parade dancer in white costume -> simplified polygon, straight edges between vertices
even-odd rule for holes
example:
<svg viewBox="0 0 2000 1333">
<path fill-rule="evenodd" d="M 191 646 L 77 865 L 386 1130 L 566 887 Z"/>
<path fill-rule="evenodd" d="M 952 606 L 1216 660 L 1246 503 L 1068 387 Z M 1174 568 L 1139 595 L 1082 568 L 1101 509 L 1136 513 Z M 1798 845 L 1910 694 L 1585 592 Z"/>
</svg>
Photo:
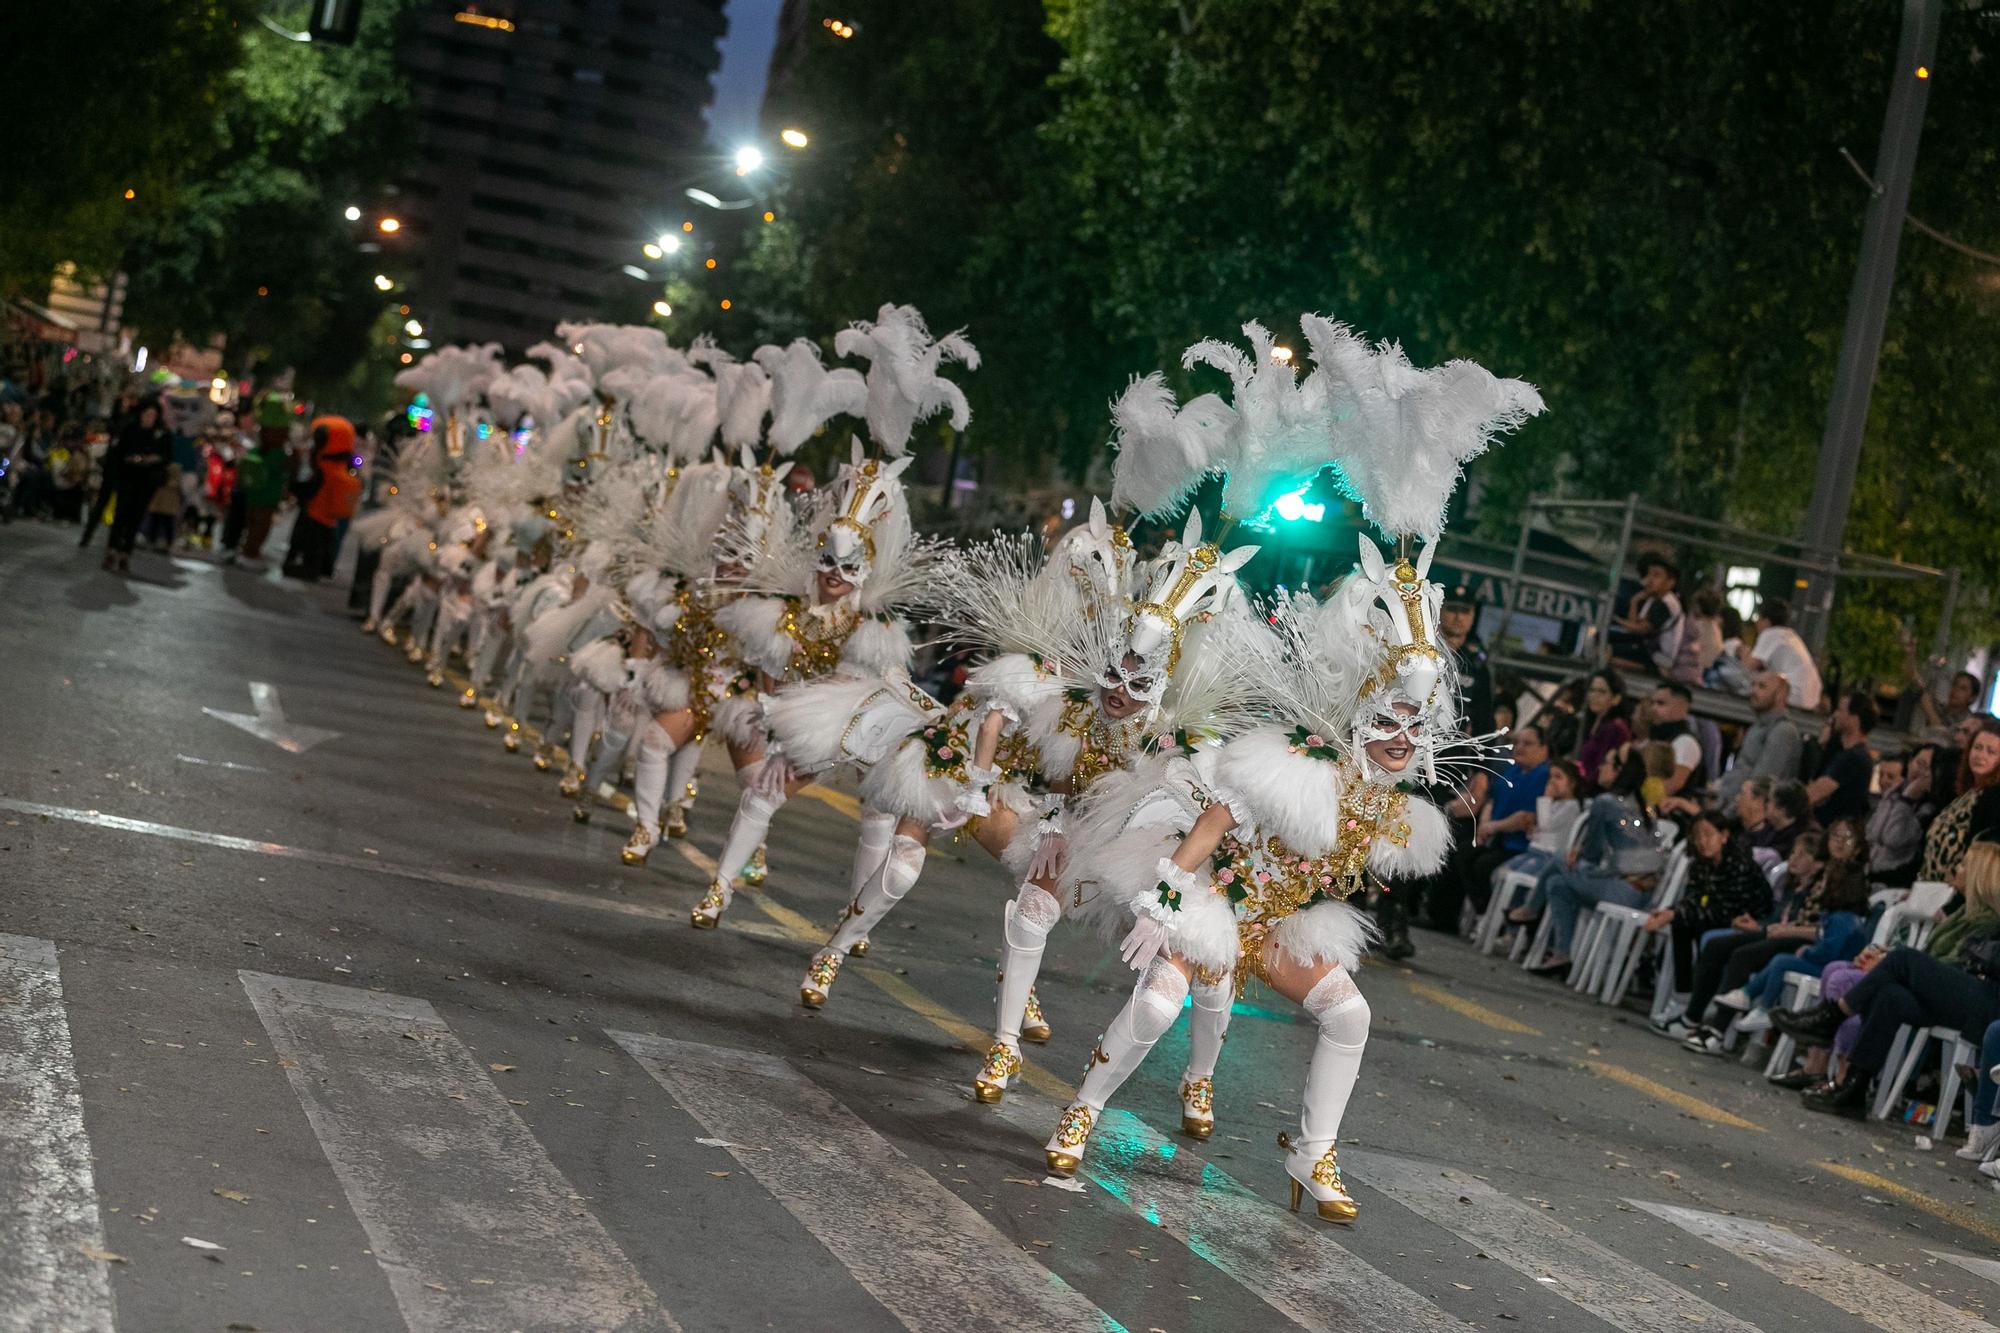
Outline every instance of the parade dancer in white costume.
<svg viewBox="0 0 2000 1333">
<path fill-rule="evenodd" d="M 1125 903 L 1076 871 L 1072 825 L 1080 805 L 1149 791 L 1197 753 L 1249 725 L 1254 703 L 1242 665 L 1245 656 L 1270 651 L 1269 635 L 1235 592 L 1234 572 L 1254 556 L 1256 546 L 1225 552 L 1203 540 L 1197 517 L 1125 597 L 1120 572 L 1131 563 L 1125 541 L 1093 505 L 1093 523 L 1064 539 L 1037 589 L 1015 592 L 999 551 L 979 547 L 950 563 L 945 619 L 957 634 L 1007 650 L 974 671 L 966 687 L 974 754 L 960 806 L 975 816 L 974 833 L 1008 867 L 1019 887 L 1004 916 L 995 1034 L 972 1088 L 978 1101 L 998 1102 L 1021 1072 L 1020 1040 L 1033 1038 L 1040 1014 L 1033 993 L 1047 937 L 1059 920 L 1079 922 L 1114 940 L 1125 927 Z M 1193 1060 L 1199 1076 L 1210 1071 L 1229 1015 L 1227 1002 L 1199 1010 Z M 1204 1105 L 1189 1113 L 1184 1096 L 1183 1126 L 1203 1137 L 1213 1125 Z M 1073 592 L 1068 602 L 1049 595 L 1066 584 Z"/>
<path fill-rule="evenodd" d="M 884 464 L 864 457 L 858 440 L 840 481 L 837 512 L 819 528 L 813 552 L 812 593 L 824 606 L 851 602 L 860 627 L 841 629 L 824 609 L 777 615 L 769 598 L 745 598 L 718 614 L 746 662 L 772 675 L 770 663 L 821 663 L 763 701 L 756 726 L 770 735 L 743 749 L 753 764 L 763 765 L 741 801 L 720 864 L 726 867 L 762 839 L 773 814 L 813 774 L 845 763 L 870 764 L 872 747 L 900 742 L 935 704 L 908 680 L 913 651 L 896 610 L 921 600 L 924 571 L 935 552 L 913 533 L 899 477 L 911 461 L 906 452 L 915 423 L 943 411 L 955 430 L 964 430 L 971 416 L 961 388 L 938 372 L 947 361 L 977 369 L 977 350 L 958 332 L 933 339 L 915 307 L 883 305 L 872 322 L 860 322 L 836 335 L 836 352 L 869 358 L 861 405 L 871 443 L 895 461 Z M 865 806 L 850 879 L 851 897 L 873 877 L 900 897 L 920 874 L 926 847 L 892 809 Z M 802 399 L 824 411 L 843 390 L 810 356 L 795 358 L 800 380 L 773 394 L 774 433 Z M 727 881 L 717 880 L 692 916 L 699 927 L 713 926 L 732 897 Z M 726 732 L 747 722 L 745 700 L 731 700 L 717 719 Z M 845 641 L 838 654 L 810 648 L 813 637 L 833 634 Z M 853 410 L 852 403 L 833 403 L 832 410 Z"/>
<path fill-rule="evenodd" d="M 1449 849 L 1448 824 L 1435 807 L 1397 785 L 1411 768 L 1434 778 L 1440 751 L 1458 738 L 1453 693 L 1434 634 L 1439 593 L 1408 560 L 1400 560 L 1384 606 L 1342 597 L 1323 607 L 1302 596 L 1280 602 L 1276 615 L 1288 651 L 1253 661 L 1276 720 L 1222 747 L 1205 795 L 1207 806 L 1183 837 L 1134 826 L 1093 828 L 1097 877 L 1129 896 L 1136 919 L 1122 952 L 1141 977 L 1130 1000 L 1105 1030 L 1079 1088 L 1044 1149 L 1052 1173 L 1074 1174 L 1105 1104 L 1173 1022 L 1193 981 L 1255 976 L 1313 1016 L 1319 1030 L 1307 1073 L 1299 1135 L 1284 1138 L 1294 1207 L 1309 1194 L 1321 1220 L 1350 1223 L 1359 1211 L 1342 1182 L 1335 1144 L 1366 1041 L 1369 1011 L 1352 977 L 1372 924 L 1345 901 L 1370 880 L 1423 874 L 1440 864 Z M 1346 329 L 1309 315 L 1302 323 L 1317 366 L 1302 384 L 1288 365 L 1272 373 L 1265 331 L 1249 325 L 1253 356 L 1205 343 L 1193 355 L 1229 372 L 1236 394 L 1176 411 L 1160 385 L 1127 424 L 1120 460 L 1125 492 L 1143 509 L 1173 501 L 1200 473 L 1226 471 L 1225 503 L 1250 511 L 1273 483 L 1288 487 L 1333 463 L 1370 520 L 1393 535 L 1435 541 L 1463 462 L 1542 407 L 1533 389 L 1463 362 L 1419 371 L 1394 347 L 1371 348 Z"/>
</svg>

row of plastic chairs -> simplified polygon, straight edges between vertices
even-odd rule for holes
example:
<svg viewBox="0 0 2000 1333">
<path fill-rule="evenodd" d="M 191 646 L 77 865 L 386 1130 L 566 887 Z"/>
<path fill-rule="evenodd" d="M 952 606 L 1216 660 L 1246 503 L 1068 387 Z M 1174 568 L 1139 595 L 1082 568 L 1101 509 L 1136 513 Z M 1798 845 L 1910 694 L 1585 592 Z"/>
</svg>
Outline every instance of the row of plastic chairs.
<svg viewBox="0 0 2000 1333">
<path fill-rule="evenodd" d="M 1950 1119 L 1950 1108 L 1962 1097 L 1965 1122 L 1970 1125 L 1972 1089 L 1964 1086 L 1959 1069 L 1978 1065 L 1979 1049 L 1954 1028 L 1939 1026 L 1920 1028 L 1902 1025 L 1894 1038 L 1871 1104 L 1870 1118 L 1884 1121 L 1902 1101 L 1932 1042 L 1938 1042 L 1940 1087 L 1936 1128 L 1941 1132 Z M 1908 891 L 1890 890 L 1873 895 L 1876 903 L 1884 908 L 1870 943 L 1884 951 L 1900 946 L 1920 948 L 1926 943 L 1953 891 L 1947 883 L 1919 882 Z M 1784 1004 L 1787 1009 L 1801 1010 L 1817 1002 L 1822 994 L 1819 977 L 1795 974 L 1788 977 Z M 1794 1039 L 1776 1030 L 1765 1066 L 1766 1077 L 1780 1077 L 1789 1067 L 1797 1049 Z M 1724 1041 L 1728 1045 L 1736 1026 L 1733 1021 Z"/>
</svg>

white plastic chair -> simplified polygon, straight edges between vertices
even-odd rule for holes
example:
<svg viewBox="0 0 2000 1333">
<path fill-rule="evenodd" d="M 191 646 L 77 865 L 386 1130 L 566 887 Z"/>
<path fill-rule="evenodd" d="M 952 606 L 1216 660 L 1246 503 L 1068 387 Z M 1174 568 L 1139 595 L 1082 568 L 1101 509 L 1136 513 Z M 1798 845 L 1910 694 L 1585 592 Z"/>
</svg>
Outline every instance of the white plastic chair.
<svg viewBox="0 0 2000 1333">
<path fill-rule="evenodd" d="M 1790 973 L 1785 980 L 1786 991 L 1783 1001 L 1784 1008 L 1790 1011 L 1800 1011 L 1818 1002 L 1821 994 L 1821 977 L 1800 973 Z M 1796 1050 L 1796 1040 L 1773 1026 L 1774 1041 L 1765 1066 L 1765 1077 L 1774 1079 L 1785 1073 Z"/>
<path fill-rule="evenodd" d="M 1931 1137 L 1942 1138 L 1950 1122 L 1952 1107 L 1962 1088 L 1958 1070 L 1961 1065 L 1977 1066 L 1978 1047 L 1963 1038 L 1955 1027 L 1939 1026 L 1917 1029 L 1904 1025 L 1898 1030 L 1885 1063 L 1869 1118 L 1882 1121 L 1903 1100 L 1905 1092 L 1932 1040 L 1941 1043 L 1940 1089 Z M 1966 1123 L 1970 1124 L 1970 1094 L 1967 1090 Z"/>
<path fill-rule="evenodd" d="M 1875 946 L 1885 950 L 1893 948 L 1899 943 L 1920 948 L 1928 938 L 1938 917 L 1955 892 L 1949 884 L 1933 881 L 1920 881 L 1914 885 L 1906 897 L 1886 910 L 1878 922 L 1872 941 Z M 1905 939 L 1898 938 L 1906 929 L 1909 933 Z"/>
<path fill-rule="evenodd" d="M 1677 856 L 1670 861 L 1661 889 L 1650 909 L 1626 908 L 1600 905 L 1600 911 L 1607 919 L 1600 931 L 1602 961 L 1599 1000 L 1606 1005 L 1621 1005 L 1649 948 L 1670 956 L 1670 942 L 1667 934 L 1649 935 L 1644 927 L 1650 912 L 1674 906 L 1684 893 L 1691 865 L 1683 849 L 1676 847 Z"/>
<path fill-rule="evenodd" d="M 1504 870 L 1494 877 L 1488 906 L 1475 931 L 1474 942 L 1482 954 L 1493 954 L 1507 925 L 1506 914 L 1523 901 L 1517 896 L 1531 891 L 1539 876 L 1518 870 Z M 1568 853 L 1576 844 L 1581 834 L 1583 821 L 1581 817 L 1575 819 L 1558 857 L 1558 865 L 1566 861 Z M 1516 940 L 1517 951 L 1521 942 Z"/>
<path fill-rule="evenodd" d="M 1571 972 L 1571 987 L 1581 993 L 1597 993 L 1606 1004 L 1615 990 L 1622 994 L 1621 983 L 1629 985 L 1631 967 L 1635 967 L 1634 946 L 1645 936 L 1644 923 L 1651 912 L 1673 905 L 1681 894 L 1687 874 L 1687 851 L 1681 845 L 1670 850 L 1653 896 L 1643 908 L 1597 903 L 1578 925 L 1579 946 L 1571 951 L 1578 962 Z"/>
</svg>

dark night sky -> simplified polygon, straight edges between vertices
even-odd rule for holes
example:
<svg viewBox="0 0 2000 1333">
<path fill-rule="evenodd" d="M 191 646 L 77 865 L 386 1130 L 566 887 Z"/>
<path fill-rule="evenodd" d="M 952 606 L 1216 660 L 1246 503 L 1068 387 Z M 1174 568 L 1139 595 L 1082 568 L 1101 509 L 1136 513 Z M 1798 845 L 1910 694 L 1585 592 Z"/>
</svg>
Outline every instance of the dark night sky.
<svg viewBox="0 0 2000 1333">
<path fill-rule="evenodd" d="M 721 44 L 722 64 L 713 79 L 715 95 L 708 117 L 711 142 L 725 150 L 754 137 L 782 0 L 729 0 L 725 12 L 729 28 Z"/>
</svg>

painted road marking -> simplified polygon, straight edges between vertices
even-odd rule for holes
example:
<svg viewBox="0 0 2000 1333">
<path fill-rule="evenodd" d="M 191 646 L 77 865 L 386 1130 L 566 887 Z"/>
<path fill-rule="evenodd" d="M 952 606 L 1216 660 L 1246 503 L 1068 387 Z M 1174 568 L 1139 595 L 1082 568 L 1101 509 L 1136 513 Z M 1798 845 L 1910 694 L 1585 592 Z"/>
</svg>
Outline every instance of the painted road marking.
<svg viewBox="0 0 2000 1333">
<path fill-rule="evenodd" d="M 1818 1163 L 1819 1168 L 1877 1192 L 1887 1195 L 2000 1246 L 2000 1225 L 1965 1208 L 1954 1205 L 1874 1172 L 1837 1162 L 1825 1161 Z"/>
<path fill-rule="evenodd" d="M 0 1253 L 0 1329 L 32 1333 L 50 1329 L 108 1331 L 114 1328 L 114 1304 L 106 1269 L 103 1234 L 54 945 L 48 940 L 0 934 Z"/>
<path fill-rule="evenodd" d="M 1499 1192 L 1465 1172 L 1380 1153 L 1349 1150 L 1342 1153 L 1355 1181 L 1377 1190 L 1533 1281 L 1553 1278 L 1544 1288 L 1618 1328 L 1636 1333 L 1682 1333 L 1691 1326 L 1734 1333 L 1756 1333 L 1755 1328 L 1555 1220 L 1550 1214 Z"/>
<path fill-rule="evenodd" d="M 1542 1031 L 1446 989 L 1405 975 L 1402 979 L 1406 988 L 1417 995 L 1472 1020 L 1499 1031 L 1522 1035 L 1542 1036 Z"/>
<path fill-rule="evenodd" d="M 779 1058 L 752 1052 L 616 1031 L 607 1034 L 711 1134 L 730 1143 L 728 1150 L 889 1312 L 911 1329 L 1119 1329 L 1093 1303 L 1025 1254 L 968 1204 L 943 1186 L 829 1094 Z"/>
<path fill-rule="evenodd" d="M 291 754 L 302 754 L 320 744 L 340 736 L 338 732 L 309 726 L 288 720 L 279 701 L 276 687 L 266 682 L 252 681 L 249 685 L 254 714 L 234 713 L 207 707 L 201 710 L 204 714 L 234 726 Z"/>
<path fill-rule="evenodd" d="M 277 1051 L 312 1129 L 340 1181 L 412 1333 L 452 1333 L 467 1329 L 605 1329 L 657 1333 L 679 1327 L 495 1086 L 430 1005 L 421 1000 L 244 971 L 238 975 Z"/>
<path fill-rule="evenodd" d="M 1306 1329 L 1343 1333 L 1348 1330 L 1460 1330 L 1469 1326 L 1344 1248 L 1323 1224 L 1302 1225 L 1270 1199 L 1258 1196 L 1225 1171 L 1164 1136 L 1134 1114 L 1111 1107 L 1098 1121 L 1081 1173 L 1148 1222 L 1166 1232 L 1264 1302 L 1285 1319 Z M 1062 1104 L 1013 1093 L 1002 1104 L 999 1115 L 1040 1141 L 1053 1128 Z"/>
<path fill-rule="evenodd" d="M 2000 1260 L 1974 1257 L 1939 1251 L 1925 1251 L 1933 1258 L 1955 1266 L 1995 1284 L 2000 1284 Z"/>
<path fill-rule="evenodd" d="M 1947 1304 L 1877 1269 L 1842 1257 L 1784 1229 L 1763 1222 L 1627 1198 L 1626 1203 L 1658 1217 L 1780 1279 L 1784 1284 L 1806 1291 L 1888 1333 L 1991 1333 L 1991 1325 L 1977 1316 Z"/>
<path fill-rule="evenodd" d="M 1709 1103 L 1650 1079 L 1624 1067 L 1600 1061 L 1586 1061 L 1580 1066 L 1585 1070 L 1638 1091 L 1705 1121 L 1763 1133 L 1764 1127 Z"/>
<path fill-rule="evenodd" d="M 538 886 L 506 882 L 384 861 L 378 858 L 299 848 L 284 844 L 213 833 L 106 814 L 95 810 L 71 809 L 0 797 L 0 809 L 226 850 L 246 852 L 509 896 L 548 904 L 665 921 L 686 919 L 683 912 L 656 904 L 604 898 Z"/>
</svg>

